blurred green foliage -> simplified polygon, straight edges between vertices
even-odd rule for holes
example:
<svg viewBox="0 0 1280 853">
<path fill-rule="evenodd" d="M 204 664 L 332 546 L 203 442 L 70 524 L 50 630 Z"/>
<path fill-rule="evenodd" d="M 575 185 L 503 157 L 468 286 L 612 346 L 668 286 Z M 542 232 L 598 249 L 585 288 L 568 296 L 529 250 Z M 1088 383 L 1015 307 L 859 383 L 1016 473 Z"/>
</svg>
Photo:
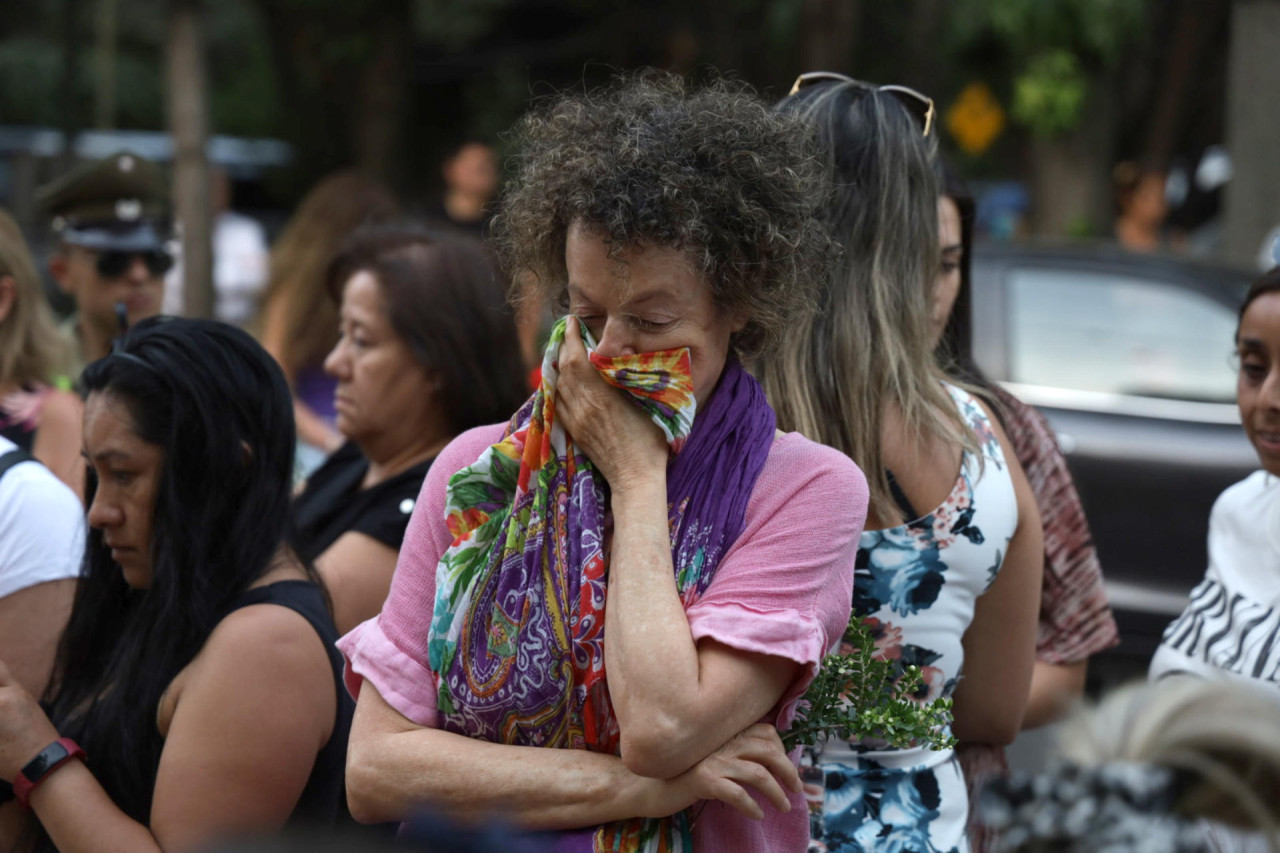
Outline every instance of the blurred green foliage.
<svg viewBox="0 0 1280 853">
<path fill-rule="evenodd" d="M 1115 67 L 1125 48 L 1140 31 L 1144 20 L 1145 0 L 956 0 L 953 9 L 953 35 L 960 49 L 984 42 L 996 42 L 1007 52 L 1012 70 L 1013 118 L 1040 136 L 1055 136 L 1076 128 L 1084 112 L 1089 92 L 1100 71 Z"/>
<path fill-rule="evenodd" d="M 654 64 L 701 77 L 717 68 L 755 84 L 767 99 L 782 96 L 797 72 L 819 65 L 870 80 L 905 83 L 929 92 L 943 108 L 967 81 L 986 81 L 1016 123 L 1043 137 L 1077 128 L 1103 70 L 1118 64 L 1155 0 L 746 0 L 652 0 L 364 0 L 202 0 L 212 130 L 216 133 L 285 139 L 294 145 L 295 164 L 272 191 L 292 198 L 323 173 L 355 163 L 368 139 L 396 138 L 392 179 L 408 181 L 407 193 L 428 191 L 439 179 L 437 161 L 452 145 L 472 137 L 502 143 L 501 133 L 541 94 L 602 84 L 618 70 Z M 170 0 L 1 0 L 4 31 L 0 41 L 0 124 L 90 128 L 104 101 L 112 104 L 110 125 L 122 129 L 165 129 L 165 43 Z M 116 15 L 111 80 L 101 80 L 98 44 L 104 9 Z M 1005 163 L 1022 135 L 1007 132 L 985 157 L 992 163 Z M 376 75 L 387 59 L 387 32 L 402 50 L 393 74 Z M 68 33 L 73 44 L 70 86 L 66 64 Z"/>
</svg>

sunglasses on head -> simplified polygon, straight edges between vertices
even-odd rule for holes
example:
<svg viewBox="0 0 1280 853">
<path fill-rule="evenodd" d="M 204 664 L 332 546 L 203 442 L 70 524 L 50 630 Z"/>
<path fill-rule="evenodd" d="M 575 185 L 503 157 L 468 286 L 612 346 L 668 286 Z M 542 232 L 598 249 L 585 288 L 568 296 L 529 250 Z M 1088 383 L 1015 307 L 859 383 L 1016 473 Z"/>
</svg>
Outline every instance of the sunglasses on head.
<svg viewBox="0 0 1280 853">
<path fill-rule="evenodd" d="M 145 251 L 105 250 L 96 253 L 96 269 L 99 275 L 108 279 L 118 278 L 126 273 L 131 267 L 135 258 L 141 258 L 149 273 L 154 276 L 163 276 L 173 265 L 173 256 L 162 248 Z"/>
<path fill-rule="evenodd" d="M 793 95 L 807 86 L 822 82 L 831 82 L 852 84 L 860 89 L 885 93 L 894 96 L 923 127 L 923 136 L 927 138 L 932 132 L 935 116 L 935 109 L 933 99 L 911 88 L 898 85 L 889 85 L 875 86 L 835 72 L 816 71 L 803 73 L 798 77 L 787 95 Z"/>
</svg>

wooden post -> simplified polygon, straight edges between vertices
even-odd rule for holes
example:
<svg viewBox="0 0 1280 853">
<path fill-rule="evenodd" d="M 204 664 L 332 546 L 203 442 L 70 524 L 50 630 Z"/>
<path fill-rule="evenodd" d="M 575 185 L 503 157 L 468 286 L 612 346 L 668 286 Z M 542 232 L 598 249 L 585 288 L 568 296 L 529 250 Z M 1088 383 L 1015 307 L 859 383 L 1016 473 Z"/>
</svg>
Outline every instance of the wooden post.
<svg viewBox="0 0 1280 853">
<path fill-rule="evenodd" d="M 1226 261 L 1255 270 L 1264 238 L 1280 221 L 1280 159 L 1275 156 L 1276 139 L 1280 131 L 1280 117 L 1275 106 L 1280 97 L 1280 76 L 1274 72 L 1274 59 L 1280 48 L 1280 3 L 1237 0 L 1233 3 L 1228 64 L 1226 142 L 1233 164 L 1232 177 L 1225 190 L 1223 251 Z"/>
<path fill-rule="evenodd" d="M 116 105 L 116 67 L 117 43 L 118 0 L 98 0 L 95 33 L 95 58 L 94 105 L 95 126 L 100 129 L 111 129 L 115 127 Z"/>
<path fill-rule="evenodd" d="M 168 107 L 170 130 L 174 143 L 173 174 L 174 209 L 182 238 L 183 314 L 192 317 L 209 317 L 213 316 L 214 296 L 212 276 L 212 217 L 209 193 L 210 183 L 206 149 L 208 134 L 208 110 L 205 56 L 200 27 L 201 9 L 199 0 L 170 0 L 167 46 Z"/>
</svg>

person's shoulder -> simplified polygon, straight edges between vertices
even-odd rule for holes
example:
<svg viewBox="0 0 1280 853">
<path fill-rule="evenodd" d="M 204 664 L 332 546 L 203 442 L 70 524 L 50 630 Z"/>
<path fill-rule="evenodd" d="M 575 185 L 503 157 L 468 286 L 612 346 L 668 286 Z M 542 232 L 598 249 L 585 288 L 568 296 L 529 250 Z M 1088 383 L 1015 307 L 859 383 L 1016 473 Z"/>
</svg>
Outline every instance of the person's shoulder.
<svg viewBox="0 0 1280 853">
<path fill-rule="evenodd" d="M 459 434 L 441 451 L 431 466 L 432 473 L 438 471 L 450 476 L 465 467 L 475 462 L 487 448 L 501 441 L 506 428 L 506 422 L 475 427 Z"/>
<path fill-rule="evenodd" d="M 1228 487 L 1219 495 L 1214 504 L 1213 515 L 1216 519 L 1221 516 L 1248 516 L 1280 499 L 1280 478 L 1268 473 L 1264 470 L 1258 470 L 1236 483 Z"/>
<path fill-rule="evenodd" d="M 327 652 L 319 635 L 306 617 L 294 609 L 267 601 L 239 608 L 230 612 L 217 623 L 201 652 L 207 666 L 231 665 L 237 668 L 276 673 L 290 672 L 302 664 L 324 662 L 327 667 Z"/>
<path fill-rule="evenodd" d="M 866 496 L 868 489 L 865 476 L 859 466 L 843 452 L 811 440 L 799 433 L 779 433 L 772 444 L 758 483 L 775 492 L 782 488 L 790 494 L 816 488 L 824 492 L 829 490 L 841 493 Z"/>
<path fill-rule="evenodd" d="M 78 395 L 66 390 L 51 388 L 46 393 L 41 410 L 40 424 L 41 428 L 48 426 L 70 427 L 78 429 L 83 411 L 82 403 Z"/>
<path fill-rule="evenodd" d="M 81 504 L 76 494 L 44 465 L 33 459 L 12 466 L 0 479 L 0 511 L 7 516 L 19 515 L 47 528 L 53 514 L 79 519 L 82 514 Z M 7 441 L 0 448 L 0 456 L 15 449 L 15 445 Z"/>
</svg>

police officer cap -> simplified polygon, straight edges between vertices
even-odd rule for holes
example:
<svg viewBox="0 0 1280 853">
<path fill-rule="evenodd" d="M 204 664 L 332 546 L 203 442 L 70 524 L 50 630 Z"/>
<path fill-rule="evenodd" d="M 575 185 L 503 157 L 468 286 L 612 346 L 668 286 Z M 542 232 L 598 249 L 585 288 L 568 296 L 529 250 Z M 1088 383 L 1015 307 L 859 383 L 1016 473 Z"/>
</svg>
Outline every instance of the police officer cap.
<svg viewBox="0 0 1280 853">
<path fill-rule="evenodd" d="M 70 244 L 97 250 L 147 251 L 163 247 L 170 237 L 172 223 L 166 183 L 160 167 L 152 162 L 129 152 L 121 152 L 101 160 L 86 164 L 43 187 L 37 192 L 37 202 L 52 218 L 53 229 L 58 239 Z"/>
</svg>

